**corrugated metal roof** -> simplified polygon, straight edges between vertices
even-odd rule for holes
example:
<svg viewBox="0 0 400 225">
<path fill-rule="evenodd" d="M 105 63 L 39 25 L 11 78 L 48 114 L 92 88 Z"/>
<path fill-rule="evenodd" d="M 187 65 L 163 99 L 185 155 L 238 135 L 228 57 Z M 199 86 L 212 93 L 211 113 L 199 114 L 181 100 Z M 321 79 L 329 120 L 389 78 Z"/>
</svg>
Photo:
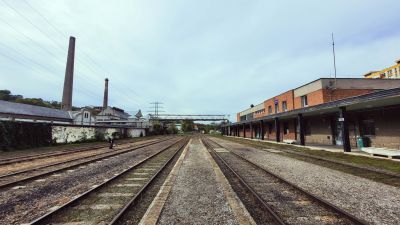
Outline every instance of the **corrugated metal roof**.
<svg viewBox="0 0 400 225">
<path fill-rule="evenodd" d="M 20 115 L 33 116 L 44 117 L 62 119 L 66 119 L 71 120 L 71 118 L 68 112 L 66 111 L 55 109 L 44 107 L 18 103 L 11 102 L 0 100 L 0 113 L 9 114 Z"/>
</svg>

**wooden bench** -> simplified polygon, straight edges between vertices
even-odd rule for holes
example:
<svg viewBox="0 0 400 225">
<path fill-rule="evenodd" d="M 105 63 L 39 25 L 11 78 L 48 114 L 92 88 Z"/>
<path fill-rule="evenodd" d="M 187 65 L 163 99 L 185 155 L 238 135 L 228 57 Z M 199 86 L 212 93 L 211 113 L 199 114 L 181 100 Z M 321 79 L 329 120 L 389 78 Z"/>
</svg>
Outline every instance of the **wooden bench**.
<svg viewBox="0 0 400 225">
<path fill-rule="evenodd" d="M 285 140 L 284 138 L 283 143 L 290 144 L 295 144 L 296 142 L 296 140 L 286 139 Z"/>
<path fill-rule="evenodd" d="M 391 159 L 394 157 L 400 157 L 400 150 L 391 149 L 385 148 L 367 147 L 363 147 L 362 149 L 361 147 L 361 151 L 368 153 L 373 156 L 385 156 Z"/>
</svg>

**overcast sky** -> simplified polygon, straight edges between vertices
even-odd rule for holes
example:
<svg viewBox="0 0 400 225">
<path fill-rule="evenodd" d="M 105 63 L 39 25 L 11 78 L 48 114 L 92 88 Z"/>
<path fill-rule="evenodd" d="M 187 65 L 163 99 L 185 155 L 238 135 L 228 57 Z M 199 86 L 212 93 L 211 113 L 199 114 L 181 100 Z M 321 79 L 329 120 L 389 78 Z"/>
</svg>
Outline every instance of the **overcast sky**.
<svg viewBox="0 0 400 225">
<path fill-rule="evenodd" d="M 0 89 L 9 89 L 15 94 L 52 100 L 61 101 L 69 36 L 76 36 L 76 55 L 73 106 L 102 105 L 104 78 L 110 78 L 109 104 L 130 111 L 141 109 L 146 113 L 149 109 L 149 103 L 157 100 L 164 103 L 164 109 L 167 113 L 230 114 L 233 121 L 237 112 L 273 96 L 318 78 L 333 76 L 331 32 L 335 34 L 338 77 L 359 77 L 371 70 L 378 70 L 391 65 L 400 57 L 400 5 L 398 0 L 339 0 L 323 1 L 319 0 L 287 1 L 231 1 L 145 0 L 141 1 L 129 0 L 0 0 Z"/>
</svg>

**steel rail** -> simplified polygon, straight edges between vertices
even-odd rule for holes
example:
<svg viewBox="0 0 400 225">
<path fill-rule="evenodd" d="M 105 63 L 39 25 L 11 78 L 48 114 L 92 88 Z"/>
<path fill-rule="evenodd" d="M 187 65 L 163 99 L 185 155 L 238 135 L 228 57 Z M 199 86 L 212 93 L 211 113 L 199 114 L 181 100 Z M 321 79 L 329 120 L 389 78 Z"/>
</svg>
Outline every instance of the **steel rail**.
<svg viewBox="0 0 400 225">
<path fill-rule="evenodd" d="M 32 154 L 24 156 L 18 157 L 9 157 L 2 159 L 0 159 L 0 166 L 16 163 L 19 163 L 27 161 L 32 161 L 38 159 L 55 156 L 62 155 L 70 153 L 78 153 L 78 152 L 94 150 L 105 147 L 109 147 L 109 144 L 107 144 L 101 143 L 103 144 L 98 144 L 90 146 L 66 148 L 62 148 L 61 150 L 56 150 L 58 151 L 40 153 L 36 154 Z M 120 145 L 121 144 L 134 143 L 136 142 L 132 142 L 132 139 L 123 139 L 119 140 Z M 69 147 L 67 146 L 60 146 L 63 147 Z M 56 147 L 58 146 L 54 146 L 52 147 Z"/>
<path fill-rule="evenodd" d="M 283 152 L 308 158 L 314 159 L 319 161 L 323 161 L 343 166 L 351 167 L 356 169 L 365 170 L 369 172 L 371 172 L 383 175 L 390 177 L 386 179 L 395 178 L 400 179 L 400 174 L 398 174 L 386 171 L 378 170 L 366 167 L 355 165 L 349 163 L 341 162 L 334 160 L 328 159 L 321 157 L 306 154 L 287 149 L 283 149 L 273 148 L 271 149 L 276 149 Z M 261 145 L 257 145 L 257 142 L 253 144 L 256 146 L 260 146 Z M 270 152 L 274 154 L 278 154 L 280 153 Z M 218 145 L 222 147 L 219 143 Z"/>
<path fill-rule="evenodd" d="M 212 151 L 217 158 L 231 171 L 244 187 L 246 187 L 258 202 L 262 204 L 267 211 L 268 214 L 271 215 L 273 220 L 277 223 L 282 225 L 286 224 L 283 221 L 274 211 L 262 198 L 254 189 L 247 184 L 242 177 L 231 168 L 228 164 L 215 150 L 211 145 L 207 139 L 206 141 L 202 141 L 205 146 Z"/>
<path fill-rule="evenodd" d="M 10 157 L 2 159 L 0 159 L 0 166 L 2 166 L 15 163 L 20 163 L 28 161 L 31 161 L 48 157 L 50 157 L 62 155 L 70 153 L 78 153 L 78 152 L 94 150 L 105 147 L 109 147 L 109 144 L 95 144 L 97 145 L 80 147 L 68 148 L 64 148 L 60 150 L 51 152 L 46 152 L 42 153 L 34 154 L 18 157 Z M 130 143 L 134 143 L 136 142 L 131 142 L 131 140 L 123 139 L 118 143 L 125 144 Z"/>
<path fill-rule="evenodd" d="M 109 224 L 109 225 L 113 225 L 118 223 L 123 216 L 128 210 L 131 206 L 144 192 L 155 179 L 165 168 L 172 160 L 177 154 L 179 152 L 186 147 L 189 141 L 187 138 L 184 143 L 168 160 L 157 172 L 156 174 L 151 177 L 151 178 L 139 191 L 120 211 L 113 219 Z"/>
<path fill-rule="evenodd" d="M 109 153 L 111 152 L 104 153 L 108 155 L 101 154 L 94 156 L 90 156 L 96 158 L 90 159 L 90 160 L 78 163 L 65 167 L 53 170 L 47 171 L 46 172 L 31 176 L 20 179 L 6 183 L 2 184 L 0 184 L 0 189 L 3 189 L 8 187 L 13 186 L 22 182 L 27 182 L 31 180 L 37 179 L 41 177 L 56 173 L 62 171 L 81 166 L 82 165 L 91 163 L 96 161 L 123 154 L 133 151 L 156 144 L 173 139 L 174 138 L 169 138 L 171 139 L 164 139 L 160 141 L 156 141 L 151 143 L 144 144 L 136 147 L 126 149 L 122 151 L 114 152 Z M 59 165 L 69 163 L 71 162 L 66 161 L 64 162 L 58 163 Z M 41 170 L 39 169 L 35 169 L 33 170 L 25 171 L 25 173 L 31 172 L 37 170 Z M 84 159 L 86 158 L 84 157 L 73 161 L 76 161 Z M 102 155 L 104 156 L 99 157 L 97 156 Z M 0 177 L 0 178 L 4 178 L 5 177 Z"/>
<path fill-rule="evenodd" d="M 75 197 L 71 200 L 56 209 L 41 216 L 33 221 L 28 223 L 29 225 L 33 225 L 40 224 L 45 221 L 58 212 L 75 203 L 80 200 L 99 189 L 110 183 L 118 178 L 123 175 L 142 165 L 148 161 L 150 159 L 158 155 L 185 139 L 178 139 L 177 141 L 163 148 L 163 149 L 156 153 L 150 156 L 145 158 L 135 165 L 130 167 L 131 168 L 126 169 L 110 178 L 111 179 L 106 180 L 90 189 L 83 193 Z M 185 140 L 184 145 L 186 145 L 187 141 Z M 179 150 L 176 151 L 179 152 Z"/>
<path fill-rule="evenodd" d="M 112 152 L 102 152 L 104 153 L 96 154 L 79 158 L 71 159 L 65 161 L 57 162 L 40 166 L 17 171 L 1 175 L 0 174 L 0 179 L 7 178 L 5 177 L 15 176 L 21 174 L 35 171 L 50 167 L 70 163 L 75 161 L 79 161 L 85 159 L 106 155 L 112 154 Z M 132 149 L 132 147 L 126 147 L 118 151 L 119 152 L 124 152 L 124 151 Z M 158 140 L 152 142 L 141 145 L 134 147 L 134 148 L 142 146 L 144 146 L 147 144 L 155 143 L 159 143 Z M 118 152 L 116 151 L 113 153 L 117 153 Z"/>
<path fill-rule="evenodd" d="M 282 151 L 287 153 L 296 155 L 308 158 L 311 158 L 316 160 L 329 162 L 331 163 L 340 165 L 350 167 L 357 169 L 366 170 L 366 171 L 380 174 L 394 178 L 400 178 L 400 174 L 397 174 L 389 172 L 379 170 L 375 170 L 367 167 L 359 166 L 348 163 L 343 162 L 339 162 L 335 160 L 327 159 L 321 157 L 309 155 L 298 152 L 292 151 L 293 150 L 279 149 Z"/>
<path fill-rule="evenodd" d="M 357 217 L 329 202 L 315 195 L 295 184 L 276 174 L 251 161 L 240 155 L 232 151 L 228 151 L 232 154 L 255 167 L 260 169 L 266 173 L 276 178 L 282 182 L 287 184 L 295 189 L 299 190 L 299 191 L 312 199 L 317 202 L 320 203 L 329 209 L 330 209 L 342 215 L 351 221 L 356 224 L 363 225 L 369 224 L 367 222 Z M 211 142 L 222 148 L 226 148 L 212 140 L 208 139 Z"/>
<path fill-rule="evenodd" d="M 18 157 L 8 158 L 0 160 L 0 166 L 2 166 L 16 163 L 20 163 L 28 161 L 33 161 L 33 160 L 56 156 L 63 155 L 69 153 L 76 153 L 84 151 L 93 150 L 94 150 L 108 146 L 106 145 L 94 145 L 94 146 L 78 148 L 74 148 L 69 150 L 62 150 L 54 152 L 48 153 L 42 153 L 33 155 Z"/>
</svg>

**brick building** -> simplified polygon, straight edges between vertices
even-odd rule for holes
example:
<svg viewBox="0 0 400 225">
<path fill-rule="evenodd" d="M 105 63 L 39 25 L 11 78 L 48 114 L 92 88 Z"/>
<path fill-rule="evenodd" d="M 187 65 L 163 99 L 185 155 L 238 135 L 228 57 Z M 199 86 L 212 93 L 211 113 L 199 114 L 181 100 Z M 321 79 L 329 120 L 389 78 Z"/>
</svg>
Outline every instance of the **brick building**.
<svg viewBox="0 0 400 225">
<path fill-rule="evenodd" d="M 333 78 L 321 78 L 266 100 L 262 103 L 241 112 L 237 114 L 238 122 L 226 125 L 224 132 L 230 135 L 252 138 L 256 138 L 277 141 L 292 141 L 302 145 L 342 145 L 345 151 L 349 151 L 353 147 L 357 147 L 357 137 L 368 137 L 371 146 L 400 149 L 400 130 L 399 126 L 392 126 L 392 124 L 400 124 L 400 118 L 395 116 L 400 107 L 400 79 L 389 79 L 338 78 L 335 83 Z"/>
</svg>

